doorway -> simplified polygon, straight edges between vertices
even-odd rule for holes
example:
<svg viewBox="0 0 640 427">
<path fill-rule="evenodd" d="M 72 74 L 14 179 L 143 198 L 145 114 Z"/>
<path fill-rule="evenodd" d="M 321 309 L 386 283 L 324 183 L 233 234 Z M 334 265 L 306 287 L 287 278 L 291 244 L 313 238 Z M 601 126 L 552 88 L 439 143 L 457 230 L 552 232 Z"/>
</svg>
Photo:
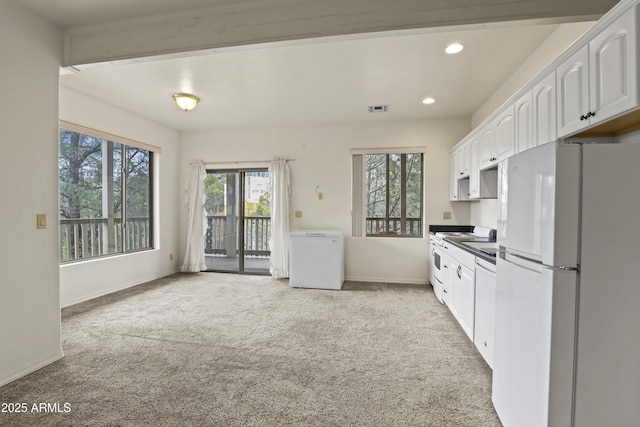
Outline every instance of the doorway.
<svg viewBox="0 0 640 427">
<path fill-rule="evenodd" d="M 230 272 L 249 274 L 269 274 L 270 259 L 269 240 L 271 236 L 270 202 L 270 177 L 267 169 L 249 169 L 245 170 L 208 170 L 205 182 L 206 201 L 205 205 L 207 226 L 205 238 L 205 258 L 207 271 Z"/>
</svg>

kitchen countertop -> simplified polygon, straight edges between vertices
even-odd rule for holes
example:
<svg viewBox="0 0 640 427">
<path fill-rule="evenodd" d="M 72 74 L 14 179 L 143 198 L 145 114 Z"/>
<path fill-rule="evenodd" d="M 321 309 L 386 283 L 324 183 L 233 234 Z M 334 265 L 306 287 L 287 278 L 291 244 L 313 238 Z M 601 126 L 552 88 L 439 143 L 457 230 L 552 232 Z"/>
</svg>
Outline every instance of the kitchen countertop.
<svg viewBox="0 0 640 427">
<path fill-rule="evenodd" d="M 449 237 L 444 237 L 444 240 L 464 250 L 493 264 L 496 264 L 496 258 L 480 251 L 480 247 L 492 247 L 497 248 L 496 238 L 466 237 L 463 236 L 459 237 L 451 236 Z M 486 246 L 481 244 L 486 243 Z"/>
</svg>

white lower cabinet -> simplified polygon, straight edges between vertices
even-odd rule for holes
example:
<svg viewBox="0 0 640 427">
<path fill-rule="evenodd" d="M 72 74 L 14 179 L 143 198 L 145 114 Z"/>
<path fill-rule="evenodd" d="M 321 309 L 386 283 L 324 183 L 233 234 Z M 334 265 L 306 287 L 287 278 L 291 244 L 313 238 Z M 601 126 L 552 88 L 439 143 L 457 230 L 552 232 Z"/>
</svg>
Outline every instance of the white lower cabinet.
<svg viewBox="0 0 640 427">
<path fill-rule="evenodd" d="M 481 354 L 489 366 L 493 369 L 494 330 L 495 324 L 495 303 L 496 281 L 495 265 L 492 264 L 480 258 L 476 258 L 475 281 L 475 324 L 474 343 Z"/>
<path fill-rule="evenodd" d="M 443 271 L 443 300 L 468 337 L 475 345 L 489 366 L 493 368 L 494 335 L 495 317 L 496 265 L 483 259 L 449 242 L 445 241 L 442 267 Z"/>
<path fill-rule="evenodd" d="M 454 272 L 454 280 L 456 281 L 458 309 L 458 314 L 457 318 L 463 329 L 469 338 L 473 341 L 474 337 L 475 305 L 475 275 L 474 271 L 459 263 Z"/>
<path fill-rule="evenodd" d="M 446 304 L 469 338 L 473 341 L 474 335 L 475 307 L 475 273 L 474 268 L 476 256 L 448 242 L 444 244 L 444 276 L 446 281 L 444 298 Z"/>
<path fill-rule="evenodd" d="M 442 259 L 442 275 L 443 297 L 443 301 L 449 308 L 453 313 L 453 305 L 451 283 L 452 281 L 450 272 L 453 261 L 449 255 L 445 253 Z"/>
</svg>

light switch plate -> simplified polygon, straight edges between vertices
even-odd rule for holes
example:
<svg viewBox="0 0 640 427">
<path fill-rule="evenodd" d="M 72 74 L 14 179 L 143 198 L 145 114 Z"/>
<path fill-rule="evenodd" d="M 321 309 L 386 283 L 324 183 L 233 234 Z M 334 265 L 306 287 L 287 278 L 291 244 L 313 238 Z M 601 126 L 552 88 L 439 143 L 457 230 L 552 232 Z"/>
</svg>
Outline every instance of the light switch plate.
<svg viewBox="0 0 640 427">
<path fill-rule="evenodd" d="M 46 229 L 47 227 L 47 221 L 46 214 L 38 214 L 36 215 L 37 219 L 37 229 Z"/>
<path fill-rule="evenodd" d="M 451 212 L 443 212 L 443 218 L 444 220 L 451 219 Z"/>
<path fill-rule="evenodd" d="M 302 216 L 302 211 L 295 211 L 295 217 L 297 218 L 301 218 Z"/>
</svg>

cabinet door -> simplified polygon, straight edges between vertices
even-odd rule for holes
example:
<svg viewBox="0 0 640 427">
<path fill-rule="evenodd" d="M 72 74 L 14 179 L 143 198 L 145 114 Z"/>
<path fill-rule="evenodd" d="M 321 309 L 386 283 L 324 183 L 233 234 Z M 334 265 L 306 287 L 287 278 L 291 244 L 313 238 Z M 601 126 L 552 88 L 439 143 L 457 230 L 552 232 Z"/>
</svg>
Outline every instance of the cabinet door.
<svg viewBox="0 0 640 427">
<path fill-rule="evenodd" d="M 449 295 L 450 300 L 448 306 L 451 312 L 460 323 L 459 316 L 459 279 L 457 275 L 458 268 L 460 264 L 452 257 L 448 273 L 450 278 Z"/>
<path fill-rule="evenodd" d="M 475 275 L 474 271 L 458 263 L 455 279 L 457 279 L 457 309 L 458 315 L 457 317 L 463 329 L 470 339 L 473 341 L 474 337 L 475 303 Z"/>
<path fill-rule="evenodd" d="M 474 332 L 474 342 L 479 351 L 482 355 L 489 366 L 493 368 L 493 356 L 495 317 L 495 296 L 496 280 L 495 273 L 489 271 L 477 263 L 476 268 L 476 302 Z"/>
<path fill-rule="evenodd" d="M 588 125 L 588 120 L 585 121 L 584 117 L 589 111 L 589 93 L 588 64 L 589 58 L 588 46 L 585 46 L 577 52 L 556 69 L 556 87 L 558 91 L 558 112 L 557 133 L 558 137 L 563 137 L 575 133 Z"/>
<path fill-rule="evenodd" d="M 457 155 L 455 152 L 450 155 L 450 201 L 458 201 L 458 191 L 457 168 Z"/>
<path fill-rule="evenodd" d="M 515 152 L 518 153 L 526 150 L 534 146 L 533 124 L 533 113 L 532 92 L 530 91 L 515 102 Z"/>
<path fill-rule="evenodd" d="M 479 159 L 479 142 L 478 138 L 474 138 L 469 142 L 470 164 L 469 187 L 469 197 L 473 199 L 480 197 L 480 182 Z"/>
<path fill-rule="evenodd" d="M 638 106 L 637 91 L 636 16 L 636 8 L 634 7 L 618 18 L 589 42 L 590 101 L 591 125 L 603 121 Z"/>
<path fill-rule="evenodd" d="M 444 254 L 441 262 L 442 274 L 443 297 L 443 301 L 449 308 L 453 313 L 452 306 L 452 302 L 451 295 L 452 297 L 451 288 L 451 283 L 452 279 L 450 273 L 452 269 L 453 260 L 448 254 Z"/>
<path fill-rule="evenodd" d="M 495 130 L 493 126 L 489 125 L 486 129 L 482 131 L 480 135 L 479 146 L 479 156 L 480 170 L 485 169 L 493 165 L 495 138 Z"/>
<path fill-rule="evenodd" d="M 555 141 L 557 133 L 556 124 L 556 87 L 555 72 L 552 72 L 532 89 L 533 115 L 533 146 L 535 146 Z"/>
<path fill-rule="evenodd" d="M 460 148 L 457 153 L 458 162 L 457 177 L 461 178 L 469 176 L 470 170 L 470 152 L 469 148 L 470 148 L 469 144 L 467 143 Z"/>
<path fill-rule="evenodd" d="M 514 142 L 515 138 L 514 123 L 514 106 L 512 105 L 504 111 L 496 120 L 495 125 L 496 132 L 495 136 L 494 163 L 495 163 L 511 156 L 514 154 Z"/>
</svg>

